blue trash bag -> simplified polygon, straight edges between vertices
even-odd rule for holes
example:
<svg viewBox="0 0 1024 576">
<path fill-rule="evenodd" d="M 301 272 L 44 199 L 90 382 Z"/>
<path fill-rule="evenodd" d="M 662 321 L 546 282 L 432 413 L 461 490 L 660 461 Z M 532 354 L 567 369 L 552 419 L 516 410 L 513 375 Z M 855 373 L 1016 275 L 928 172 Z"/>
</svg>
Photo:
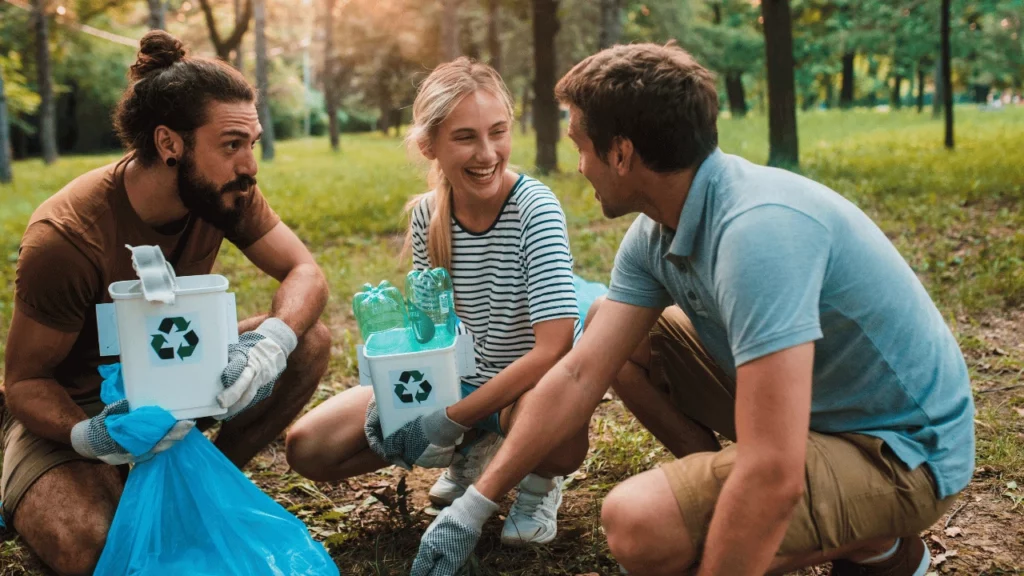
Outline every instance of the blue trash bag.
<svg viewBox="0 0 1024 576">
<path fill-rule="evenodd" d="M 135 465 L 131 470 L 107 538 L 107 542 L 95 571 L 97 575 L 157 576 L 183 574 L 199 576 L 298 575 L 338 575 L 339 571 L 322 545 L 311 538 L 305 525 L 264 493 L 248 479 L 196 428 L 171 448 Z M 111 435 L 128 450 L 145 453 L 174 425 L 174 417 L 160 408 L 141 408 L 123 416 L 118 424 L 109 426 Z M 104 379 L 102 399 L 108 403 L 123 396 L 120 364 L 100 368 Z"/>
<path fill-rule="evenodd" d="M 608 289 L 604 284 L 597 282 L 590 282 L 574 274 L 573 277 L 581 323 L 584 321 L 589 310 L 594 301 L 599 297 L 607 294 Z"/>
</svg>

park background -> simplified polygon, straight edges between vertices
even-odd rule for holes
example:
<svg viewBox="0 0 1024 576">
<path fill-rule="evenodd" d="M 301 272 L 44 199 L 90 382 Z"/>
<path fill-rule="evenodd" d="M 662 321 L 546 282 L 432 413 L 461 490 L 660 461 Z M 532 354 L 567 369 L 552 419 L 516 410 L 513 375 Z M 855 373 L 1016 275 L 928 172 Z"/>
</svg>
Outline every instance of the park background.
<svg viewBox="0 0 1024 576">
<path fill-rule="evenodd" d="M 577 61 L 611 43 L 674 40 L 717 73 L 721 103 L 721 147 L 756 162 L 783 166 L 825 183 L 861 207 L 880 225 L 934 297 L 968 359 L 977 406 L 977 466 L 972 483 L 957 505 L 927 535 L 935 574 L 1020 574 L 1024 568 L 1024 212 L 1024 107 L 1019 105 L 1024 74 L 1023 1 L 1014 0 L 0 0 L 0 352 L 9 326 L 19 239 L 34 208 L 76 176 L 120 157 L 110 120 L 142 34 L 150 27 L 166 28 L 198 53 L 229 61 L 260 87 L 263 137 L 259 182 L 272 205 L 315 254 L 329 280 L 332 294 L 325 316 L 334 338 L 330 370 L 314 399 L 315 404 L 357 383 L 351 296 L 364 281 L 401 280 L 410 263 L 400 260 L 406 199 L 424 189 L 424 168 L 402 145 L 417 82 L 439 63 L 466 54 L 498 67 L 516 100 L 517 122 L 512 161 L 551 186 L 565 209 L 578 274 L 607 283 L 616 248 L 631 219 L 605 220 L 587 182 L 575 172 L 576 155 L 565 135 L 565 114 L 553 99 L 553 83 Z M 404 574 L 428 520 L 425 495 L 437 472 L 389 470 L 338 483 L 311 483 L 288 470 L 280 440 L 263 452 L 245 471 L 253 481 L 308 524 L 314 537 L 324 542 L 344 574 Z M 544 548 L 520 550 L 499 546 L 500 516 L 488 523 L 469 574 L 618 574 L 600 529 L 600 501 L 612 486 L 671 457 L 611 396 L 591 421 L 591 453 L 567 486 L 556 542 Z M 243 315 L 267 310 L 275 286 L 226 243 L 215 268 L 229 277 Z M 0 534 L 0 576 L 48 574 L 12 532 Z"/>
</svg>

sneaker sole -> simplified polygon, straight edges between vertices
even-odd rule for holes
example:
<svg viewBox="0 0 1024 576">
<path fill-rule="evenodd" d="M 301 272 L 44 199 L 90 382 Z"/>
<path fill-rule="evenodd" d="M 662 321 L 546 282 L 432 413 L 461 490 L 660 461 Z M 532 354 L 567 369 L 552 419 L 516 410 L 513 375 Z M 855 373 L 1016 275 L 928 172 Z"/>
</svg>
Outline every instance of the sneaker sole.
<svg viewBox="0 0 1024 576">
<path fill-rule="evenodd" d="M 428 499 L 435 507 L 442 508 L 449 506 L 454 502 L 454 498 L 452 499 L 448 499 L 444 497 L 436 496 L 432 494 L 428 494 Z"/>
</svg>

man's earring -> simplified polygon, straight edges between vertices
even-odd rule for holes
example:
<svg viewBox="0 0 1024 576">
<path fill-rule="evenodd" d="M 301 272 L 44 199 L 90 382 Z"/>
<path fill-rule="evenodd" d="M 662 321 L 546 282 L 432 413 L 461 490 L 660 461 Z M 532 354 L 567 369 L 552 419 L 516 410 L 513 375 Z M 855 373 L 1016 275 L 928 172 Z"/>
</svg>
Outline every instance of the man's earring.
<svg viewBox="0 0 1024 576">
<path fill-rule="evenodd" d="M 169 157 L 166 161 L 166 165 L 169 167 L 175 167 L 177 163 L 177 159 L 173 157 Z"/>
</svg>

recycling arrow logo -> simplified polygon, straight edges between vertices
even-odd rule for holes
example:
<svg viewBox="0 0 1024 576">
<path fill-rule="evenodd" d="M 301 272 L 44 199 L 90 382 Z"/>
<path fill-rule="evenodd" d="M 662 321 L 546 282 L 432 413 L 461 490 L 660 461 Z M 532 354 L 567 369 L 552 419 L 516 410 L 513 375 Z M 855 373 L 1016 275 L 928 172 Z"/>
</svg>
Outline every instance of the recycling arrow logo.
<svg viewBox="0 0 1024 576">
<path fill-rule="evenodd" d="M 432 385 L 420 371 L 416 370 L 402 371 L 398 379 L 398 383 L 394 384 L 394 393 L 403 404 L 422 403 L 429 399 L 432 391 Z"/>
<path fill-rule="evenodd" d="M 173 360 L 176 356 L 183 361 L 191 357 L 196 352 L 199 342 L 199 337 L 191 327 L 192 323 L 182 317 L 166 317 L 161 319 L 157 328 L 157 333 L 151 335 L 150 346 L 161 360 Z M 171 340 L 176 340 L 178 344 L 176 348 Z"/>
</svg>

